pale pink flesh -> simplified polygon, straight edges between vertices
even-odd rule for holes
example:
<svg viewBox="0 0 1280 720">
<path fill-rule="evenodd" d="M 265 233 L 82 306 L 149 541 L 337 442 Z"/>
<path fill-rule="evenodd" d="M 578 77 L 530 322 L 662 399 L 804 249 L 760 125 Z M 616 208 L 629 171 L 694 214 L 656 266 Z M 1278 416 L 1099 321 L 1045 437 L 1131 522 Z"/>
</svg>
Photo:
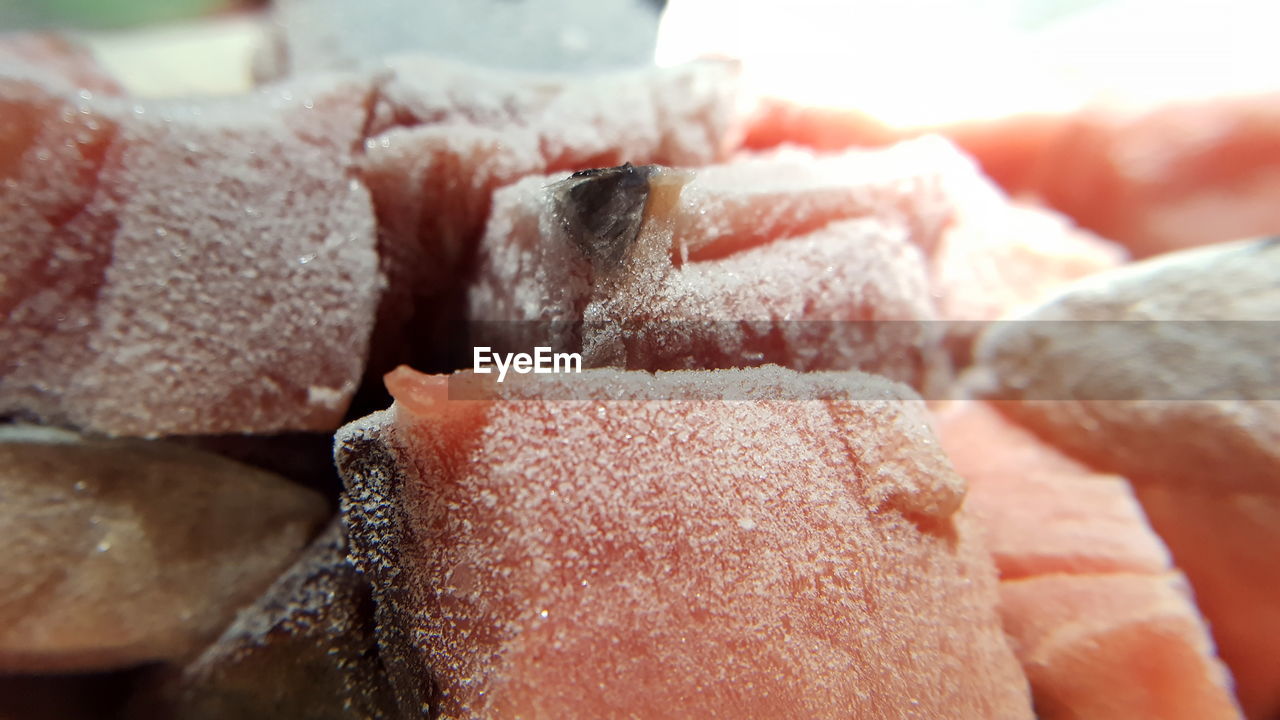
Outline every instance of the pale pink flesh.
<svg viewBox="0 0 1280 720">
<path fill-rule="evenodd" d="M 927 138 L 883 150 L 819 157 L 798 150 L 741 159 L 693 171 L 675 203 L 651 198 L 645 224 L 622 271 L 595 271 L 559 229 L 551 186 L 560 176 L 528 178 L 496 192 L 469 301 L 470 317 L 483 323 L 560 322 L 566 329 L 583 320 L 588 361 L 640 369 L 737 367 L 770 362 L 804 370 L 857 368 L 880 373 L 928 390 L 945 381 L 946 364 L 940 351 L 943 338 L 964 351 L 977 325 L 934 325 L 933 319 L 987 321 L 1040 298 L 1068 280 L 1117 264 L 1123 255 L 1116 247 L 1072 229 L 1062 218 L 1012 204 L 977 173 L 971 162 L 946 142 Z M 576 334 L 543 338 L 545 344 L 576 350 Z M 503 339 L 481 335 L 479 345 L 504 345 Z M 595 352 L 592 343 L 613 347 Z"/>
<path fill-rule="evenodd" d="M 1280 545 L 1280 499 L 1275 494 L 1219 493 L 1146 486 L 1137 488 L 1137 494 L 1153 524 L 1195 586 L 1196 603 L 1209 619 L 1222 658 L 1232 669 L 1240 702 L 1249 718 L 1268 719 L 1280 708 L 1280 669 L 1276 662 L 1276 648 L 1280 638 L 1280 575 L 1275 554 Z"/>
<path fill-rule="evenodd" d="M 933 442 L 919 401 L 873 376 L 803 375 L 770 369 L 651 375 L 606 371 L 530 385 L 489 385 L 490 400 L 449 400 L 448 380 L 401 369 L 387 377 L 396 401 L 387 435 L 400 450 L 406 490 L 398 500 L 409 516 L 408 581 L 419 603 L 413 630 L 443 689 L 442 712 L 453 717 L 629 717 L 636 713 L 689 717 L 1030 718 L 1024 682 L 995 621 L 994 572 L 965 519 L 952 515 L 962 491 Z M 809 398 L 742 403 L 714 400 L 728 392 Z M 686 400 L 602 401 L 606 396 L 637 397 L 656 389 Z M 548 401 L 571 388 L 597 400 Z M 848 394 L 885 399 L 856 402 Z"/>
<path fill-rule="evenodd" d="M 527 178 L 498 192 L 480 252 L 479 274 L 470 291 L 471 319 L 501 331 L 519 322 L 585 322 L 583 348 L 588 364 L 617 364 L 637 369 L 712 368 L 776 363 L 799 369 L 862 368 L 921 386 L 928 372 L 928 321 L 935 319 L 922 252 L 915 245 L 900 211 L 838 209 L 849 190 L 811 177 L 814 192 L 790 194 L 779 189 L 762 196 L 745 193 L 715 176 L 734 177 L 734 164 L 695 173 L 683 188 L 686 175 L 665 170 L 653 178 L 643 226 L 622 268 L 596 270 L 557 226 L 550 177 Z M 778 220 L 766 231 L 783 235 L 760 236 L 723 256 L 707 251 L 715 237 L 745 238 L 742 231 L 753 226 L 732 205 L 746 202 Z M 542 343 L 577 350 L 570 337 L 547 335 Z M 695 248 L 685 263 L 676 258 L 686 240 Z M 718 232 L 707 223 L 722 223 Z"/>
<path fill-rule="evenodd" d="M 1213 659 L 1211 642 L 1189 596 L 1185 580 L 1178 572 L 1163 575 L 1113 573 L 1098 575 L 1049 574 L 1001 583 L 1001 606 L 1005 624 L 1033 687 L 1037 711 L 1042 719 L 1073 718 L 1096 720 L 1127 720 L 1140 717 L 1179 720 L 1238 719 L 1243 716 L 1229 690 L 1230 680 L 1223 666 Z"/>
<path fill-rule="evenodd" d="M 16 122 L 0 138 L 0 175 L 8 182 L 0 194 L 4 250 L 0 260 L 0 409 L 115 435 L 188 434 L 335 428 L 362 372 L 380 282 L 373 245 L 375 228 L 366 190 L 349 179 L 350 152 L 364 123 L 363 86 L 354 81 L 327 79 L 245 98 L 140 103 L 60 89 L 61 83 L 0 76 L 0 104 Z"/>
<path fill-rule="evenodd" d="M 1276 385 L 1274 333 L 1268 332 L 1280 306 L 1280 244 L 1259 240 L 1171 253 L 1093 277 L 1052 302 L 1031 310 L 1018 322 L 992 328 L 975 354 L 984 376 L 994 381 L 993 394 L 1009 400 L 998 405 L 1003 413 L 1082 462 L 1129 478 L 1151 521 L 1190 580 L 1223 659 L 1233 669 L 1239 701 L 1248 717 L 1269 720 L 1280 710 L 1280 666 L 1274 660 L 1280 641 L 1280 566 L 1274 561 L 1280 551 L 1280 403 L 1273 399 Z M 1092 323 L 1096 320 L 1157 320 L 1140 332 L 1112 331 L 1125 323 Z M 1073 324 L 1083 331 L 1076 335 L 1058 330 Z"/>
<path fill-rule="evenodd" d="M 389 284 L 381 303 L 371 368 L 378 375 L 400 362 L 437 365 L 447 361 L 439 350 L 459 333 L 464 279 L 475 263 L 475 249 L 489 213 L 492 192 L 525 176 L 623 164 L 699 165 L 725 158 L 736 136 L 737 120 L 733 113 L 736 67 L 728 62 L 701 62 L 673 68 L 577 77 L 530 75 L 473 68 L 426 57 L 403 57 L 391 62 L 392 72 L 379 85 L 360 162 L 360 176 L 370 189 L 379 223 L 379 251 Z"/>
<path fill-rule="evenodd" d="M 1011 193 L 1036 197 L 1093 231 L 1127 245 L 1139 258 L 1191 246 L 1280 232 L 1280 206 L 1273 200 L 1280 191 L 1280 133 L 1280 92 L 1239 96 L 1206 97 L 1125 108 L 1099 104 L 1067 113 L 1018 115 L 932 127 L 893 127 L 853 110 L 801 107 L 782 101 L 769 103 L 750 128 L 747 145 L 761 149 L 783 143 L 798 143 L 822 149 L 883 145 L 928 132 L 942 133 L 973 154 L 987 172 Z"/>
<path fill-rule="evenodd" d="M 1126 481 L 1118 476 L 1096 474 L 1008 420 L 987 402 L 961 402 L 943 406 L 937 414 L 941 443 L 960 474 L 971 483 L 966 506 L 981 522 L 1003 580 L 1054 573 L 1090 574 L 1111 572 L 1162 573 L 1171 569 L 1168 552 L 1149 526 Z"/>
<path fill-rule="evenodd" d="M 984 178 L 967 156 L 939 138 L 923 138 L 878 149 L 817 156 L 796 150 L 739 158 L 735 163 L 702 169 L 687 187 L 676 210 L 673 255 L 694 260 L 720 258 L 745 249 L 807 234 L 838 219 L 869 218 L 904 229 L 908 240 L 927 256 L 931 295 L 937 299 L 939 317 L 952 321 L 992 321 L 1023 305 L 1039 301 L 1065 283 L 1117 265 L 1126 257 L 1119 247 L 1074 228 L 1065 218 L 1031 207 L 1014 205 Z"/>
<path fill-rule="evenodd" d="M 1005 628 L 1031 682 L 1041 718 L 1123 719 L 1138 718 L 1241 718 L 1225 668 L 1217 658 L 1204 621 L 1192 601 L 1184 578 L 1171 567 L 1168 551 L 1149 526 L 1127 482 L 1118 476 L 1096 474 L 1009 420 L 988 403 L 966 402 L 942 407 L 937 416 L 942 445 L 971 488 L 965 506 L 981 523 L 1001 574 L 1001 609 Z"/>
</svg>

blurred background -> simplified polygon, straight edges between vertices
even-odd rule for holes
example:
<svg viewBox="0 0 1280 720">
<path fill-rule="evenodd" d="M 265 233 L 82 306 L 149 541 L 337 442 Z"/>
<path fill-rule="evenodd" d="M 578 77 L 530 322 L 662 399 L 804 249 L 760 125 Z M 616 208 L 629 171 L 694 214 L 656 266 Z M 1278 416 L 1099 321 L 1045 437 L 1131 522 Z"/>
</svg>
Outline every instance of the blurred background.
<svg viewBox="0 0 1280 720">
<path fill-rule="evenodd" d="M 1272 50 L 1274 29 L 1280 26 L 1280 5 L 1262 0 L 1159 2 L 1155 0 L 977 0 L 966 4 L 933 0 L 793 0 L 528 0 L 277 0 L 273 14 L 264 0 L 0 0 L 0 30 L 74 29 L 130 91 L 143 96 L 238 92 L 250 87 L 250 63 L 272 28 L 301 26 L 294 37 L 324 38 L 325 47 L 302 48 L 298 62 L 338 66 L 393 52 L 423 50 L 482 64 L 538 70 L 583 70 L 657 61 L 669 65 L 701 54 L 723 54 L 743 59 L 750 88 L 807 104 L 858 108 L 893 125 L 929 124 L 1019 112 L 1061 112 L 1102 96 L 1140 101 L 1271 90 L 1280 87 Z"/>
<path fill-rule="evenodd" d="M 127 28 L 169 22 L 265 5 L 264 0 L 4 0 L 0 4 L 0 27 L 15 29 L 79 28 L 84 29 Z"/>
</svg>

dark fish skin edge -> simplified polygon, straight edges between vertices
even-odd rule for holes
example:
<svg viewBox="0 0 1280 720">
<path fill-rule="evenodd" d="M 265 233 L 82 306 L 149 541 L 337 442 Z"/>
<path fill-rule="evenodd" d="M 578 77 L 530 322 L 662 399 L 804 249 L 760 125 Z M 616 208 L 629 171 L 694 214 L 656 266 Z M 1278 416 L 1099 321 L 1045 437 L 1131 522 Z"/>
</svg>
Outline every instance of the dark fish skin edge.
<svg viewBox="0 0 1280 720">
<path fill-rule="evenodd" d="M 396 462 L 396 452 L 387 433 L 375 432 L 351 437 L 335 446 L 335 462 L 347 486 L 342 498 L 343 516 L 347 527 L 351 561 L 370 584 L 375 608 L 375 631 L 380 656 L 387 671 L 392 693 L 400 718 L 435 718 L 439 712 L 438 688 L 433 673 L 415 647 L 411 634 L 413 600 L 410 587 L 402 576 L 405 561 L 401 554 L 409 522 L 398 500 L 403 479 Z"/>
<path fill-rule="evenodd" d="M 626 163 L 618 167 L 593 169 L 576 172 L 567 179 L 552 186 L 561 227 L 574 244 L 598 269 L 607 271 L 618 268 L 638 236 L 649 194 L 649 180 L 658 166 L 636 166 Z"/>
</svg>

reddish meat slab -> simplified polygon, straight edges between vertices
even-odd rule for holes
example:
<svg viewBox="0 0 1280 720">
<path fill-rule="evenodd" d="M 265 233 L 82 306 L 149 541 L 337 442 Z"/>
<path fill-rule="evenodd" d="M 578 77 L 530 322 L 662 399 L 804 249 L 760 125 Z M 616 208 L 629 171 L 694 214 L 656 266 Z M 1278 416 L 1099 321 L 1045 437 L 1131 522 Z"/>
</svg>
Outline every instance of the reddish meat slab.
<svg viewBox="0 0 1280 720">
<path fill-rule="evenodd" d="M 799 374 L 774 367 L 740 371 L 644 373 L 599 370 L 537 382 L 490 384 L 488 400 L 449 400 L 449 384 L 467 381 L 398 370 L 387 377 L 396 405 L 348 427 L 337 436 L 337 460 L 349 486 L 348 519 L 357 565 L 373 579 L 384 642 L 400 654 L 390 665 L 405 708 L 426 700 L 413 691 L 435 680 L 437 710 L 445 717 L 692 717 L 1031 718 L 1025 683 L 996 622 L 993 568 L 964 520 L 954 514 L 964 493 L 927 427 L 923 407 L 906 388 L 866 374 Z"/>
<path fill-rule="evenodd" d="M 1001 409 L 1052 443 L 1099 470 L 1121 473 L 1132 480 L 1152 522 L 1191 581 L 1223 657 L 1235 676 L 1241 704 L 1249 718 L 1268 718 L 1280 708 L 1280 668 L 1272 661 L 1280 636 L 1280 567 L 1273 561 L 1280 551 L 1280 406 L 1274 326 L 1280 304 L 1275 278 L 1280 271 L 1280 246 L 1274 240 L 1214 246 L 1165 255 L 1090 278 L 1054 301 L 1029 311 L 1020 321 L 993 327 L 979 344 L 976 359 L 994 381 L 989 394 L 1008 400 Z"/>
<path fill-rule="evenodd" d="M 775 363 L 806 370 L 856 368 L 879 373 L 927 389 L 946 376 L 946 358 L 940 350 L 945 335 L 963 347 L 972 331 L 967 325 L 940 326 L 936 319 L 985 321 L 1039 297 L 1063 279 L 1113 265 L 1120 255 L 1106 243 L 1073 235 L 1066 224 L 1033 210 L 1014 207 L 948 144 L 934 137 L 875 151 L 823 157 L 795 151 L 742 159 L 685 173 L 647 170 L 648 186 L 640 229 L 615 241 L 624 245 L 616 261 L 602 263 L 581 250 L 591 233 L 564 227 L 566 213 L 602 218 L 610 213 L 565 200 L 566 188 L 604 182 L 599 178 L 530 178 L 498 191 L 482 245 L 478 274 L 470 293 L 469 315 L 482 326 L 474 344 L 511 349 L 533 337 L 550 345 L 584 352 L 587 364 L 610 364 L 639 369 L 731 367 Z"/>
<path fill-rule="evenodd" d="M 939 410 L 937 417 L 942 446 L 970 485 L 965 507 L 980 523 L 1001 575 L 1001 612 L 1005 628 L 1030 681 L 1038 714 L 1044 719 L 1079 718 L 1123 720 L 1140 717 L 1174 719 L 1241 718 L 1227 671 L 1215 652 L 1206 627 L 1181 574 L 1172 569 L 1168 550 L 1149 526 L 1131 488 L 1123 478 L 1094 473 L 1006 418 L 988 403 L 957 403 Z"/>
<path fill-rule="evenodd" d="M 853 109 L 806 107 L 780 101 L 767 103 L 750 126 L 747 145 L 763 149 L 781 143 L 798 143 L 821 149 L 882 145 L 926 133 L 942 133 L 976 157 L 984 169 L 1012 194 L 1035 196 L 1088 229 L 1125 244 L 1139 258 L 1197 245 L 1280 232 L 1280 207 L 1274 199 L 1280 191 L 1280 121 L 1280 93 L 1209 97 L 1126 106 L 1099 102 L 1068 113 L 1018 115 L 932 127 L 894 127 Z"/>
<path fill-rule="evenodd" d="M 0 104 L 11 121 L 0 137 L 0 380 L 0 411 L 122 436 L 330 429 L 338 425 L 362 372 L 381 282 L 374 247 L 374 219 L 367 191 L 351 179 L 352 151 L 362 137 L 367 86 L 354 80 L 329 78 L 237 99 L 145 103 L 57 90 L 61 83 L 0 74 Z"/>
<path fill-rule="evenodd" d="M 537 74 L 476 68 L 423 56 L 390 59 L 379 83 L 360 166 L 361 177 L 370 189 L 379 222 L 379 250 L 390 285 L 381 307 L 372 368 L 377 375 L 402 362 L 452 369 L 460 358 L 448 357 L 448 343 L 457 339 L 465 306 L 465 278 L 472 270 L 494 190 L 526 176 L 632 162 L 697 166 L 724 159 L 737 140 L 736 67 L 728 62 L 699 62 L 673 68 L 576 75 Z"/>
</svg>

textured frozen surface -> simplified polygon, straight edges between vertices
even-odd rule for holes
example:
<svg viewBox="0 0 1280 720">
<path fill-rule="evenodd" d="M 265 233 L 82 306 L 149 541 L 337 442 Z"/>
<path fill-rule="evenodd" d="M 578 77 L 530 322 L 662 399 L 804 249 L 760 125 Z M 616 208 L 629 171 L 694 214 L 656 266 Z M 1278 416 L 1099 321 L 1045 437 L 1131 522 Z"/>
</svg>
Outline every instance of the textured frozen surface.
<svg viewBox="0 0 1280 720">
<path fill-rule="evenodd" d="M 503 130 L 535 141 L 543 162 L 552 170 L 619 163 L 623 160 L 687 165 L 703 164 L 722 157 L 731 149 L 739 119 L 735 117 L 737 66 L 729 61 L 707 60 L 669 67 L 584 75 L 533 73 L 527 70 L 489 71 L 424 56 L 405 55 L 389 58 L 382 64 L 386 72 L 369 132 L 373 136 L 392 127 L 421 125 L 472 126 Z"/>
<path fill-rule="evenodd" d="M 365 83 L 334 79 L 229 100 L 133 104 L 126 100 L 50 90 L 27 79 L 0 74 L 0 101 L 14 125 L 0 139 L 0 377 L 0 410 L 123 436 L 333 428 L 339 422 L 364 366 L 380 283 L 374 245 L 374 219 L 367 191 L 349 177 L 352 151 L 362 136 L 368 91 Z"/>
<path fill-rule="evenodd" d="M 877 150 L 850 151 L 816 156 L 800 150 L 782 150 L 722 168 L 709 169 L 708 183 L 738 190 L 721 201 L 729 212 L 710 212 L 687 221 L 694 235 L 708 238 L 706 253 L 713 256 L 811 226 L 825 218 L 873 213 L 880 217 L 892 217 L 909 225 L 912 239 L 931 257 L 930 276 L 941 316 L 952 321 L 991 321 L 1022 305 L 1038 301 L 1061 284 L 1116 265 L 1126 257 L 1122 248 L 1075 228 L 1061 216 L 1034 208 L 1014 205 L 982 175 L 972 160 L 945 140 L 928 136 Z M 690 202 L 701 203 L 705 199 L 691 191 Z M 700 248 L 690 247 L 696 257 Z"/>
<path fill-rule="evenodd" d="M 458 330 L 448 325 L 465 311 L 461 278 L 470 271 L 495 189 L 527 175 L 636 162 L 696 166 L 723 159 L 733 142 L 736 67 L 726 62 L 703 62 L 672 68 L 578 76 L 491 71 L 424 57 L 398 57 L 386 61 L 361 163 L 361 175 L 372 193 L 380 227 L 380 252 L 391 286 L 381 308 L 374 371 L 383 372 L 399 362 L 438 364 L 441 358 L 420 356 L 439 352 L 443 341 Z M 419 356 L 404 355 L 403 343 L 417 343 Z"/>
<path fill-rule="evenodd" d="M 972 326 L 932 324 L 932 319 L 987 321 L 1038 298 L 1060 282 L 1116 263 L 1120 253 L 1105 243 L 1073 234 L 1065 223 L 1039 211 L 1015 207 L 976 173 L 970 161 L 941 139 L 927 138 L 881 150 L 820 157 L 796 150 L 740 159 L 694 171 L 683 188 L 651 193 L 645 224 L 622 269 L 594 267 L 561 228 L 553 181 L 562 177 L 530 178 L 497 191 L 483 241 L 477 277 L 469 296 L 470 317 L 480 323 L 477 344 L 527 350 L 531 323 L 542 323 L 543 344 L 586 352 L 588 362 L 642 369 L 743 366 L 772 362 L 801 369 L 861 368 L 926 388 L 945 374 L 940 340 L 950 334 L 967 343 Z"/>
<path fill-rule="evenodd" d="M 290 561 L 325 516 L 324 499 L 273 475 L 209 454 L 160 443 L 131 440 L 88 440 L 63 432 L 9 425 L 0 439 L 0 528 L 4 528 L 8 556 L 0 571 L 0 669 L 9 672 L 79 671 L 127 667 L 151 661 L 181 659 L 214 637 L 241 606 L 255 598 Z"/>
<path fill-rule="evenodd" d="M 966 505 L 983 526 L 1003 580 L 1049 573 L 1087 574 L 1112 572 L 1161 573 L 1171 568 L 1168 552 L 1149 526 L 1128 484 L 1120 477 L 1093 473 L 1088 467 L 1068 457 L 1002 415 L 994 406 L 979 402 L 961 402 L 938 408 L 938 431 L 947 454 L 970 487 Z"/>
<path fill-rule="evenodd" d="M 1276 493 L 1276 469 L 1280 464 L 1280 404 L 1273 399 L 1280 384 L 1280 350 L 1274 330 L 1280 311 L 1280 292 L 1274 280 L 1280 272 L 1280 243 L 1265 241 L 1221 246 L 1169 255 L 1089 279 L 1055 300 L 1020 317 L 1021 322 L 997 325 L 984 338 L 977 357 L 990 372 L 991 394 L 1022 402 L 1002 406 L 1034 429 L 1094 465 L 1126 474 L 1141 485 L 1150 482 L 1184 489 Z"/>
<path fill-rule="evenodd" d="M 363 580 L 347 560 L 347 545 L 343 523 L 336 518 L 305 552 L 251 607 L 244 609 L 219 639 L 166 684 L 159 694 L 160 705 L 137 705 L 133 717 L 152 717 L 160 710 L 188 720 L 234 718 L 246 720 L 286 717 L 319 720 L 392 718 L 390 696 L 375 644 L 371 603 Z"/>
<path fill-rule="evenodd" d="M 1070 282 L 1120 265 L 1128 257 L 1121 247 L 1074 227 L 1067 219 L 1051 212 L 1027 206 L 976 205 L 961 209 L 966 219 L 952 226 L 940 241 L 934 257 L 932 277 L 942 316 L 951 320 L 993 320 L 1010 315 L 1029 305 L 1042 302 Z"/>
<path fill-rule="evenodd" d="M 775 238 L 796 235 L 836 218 L 873 216 L 907 226 L 910 239 L 931 257 L 930 277 L 942 317 L 951 320 L 992 320 L 1018 306 L 1041 299 L 1046 292 L 1064 282 L 1116 265 L 1124 257 L 1120 248 L 1075 229 L 1061 217 L 1036 209 L 1013 205 L 979 173 L 971 160 L 942 139 L 929 136 L 876 151 L 857 151 L 815 156 L 799 150 L 784 150 L 703 170 L 681 202 L 695 211 L 681 214 L 676 230 L 691 258 L 716 257 Z"/>
<path fill-rule="evenodd" d="M 1168 551 L 1152 530 L 1124 478 L 1096 474 L 1004 417 L 997 409 L 983 402 L 951 404 L 939 410 L 936 421 L 943 448 L 970 485 L 965 508 L 981 525 L 1000 572 L 1003 623 L 1031 682 L 1037 711 L 1042 719 L 1084 718 L 1124 720 L 1128 718 L 1239 718 L 1227 673 L 1213 650 L 1205 623 L 1192 602 L 1181 574 L 1172 571 Z"/>
<path fill-rule="evenodd" d="M 532 338 L 564 350 L 583 351 L 587 364 L 652 369 L 736 367 L 775 363 L 806 370 L 852 368 L 876 371 L 920 387 L 933 367 L 938 344 L 927 321 L 935 319 L 924 252 L 947 219 L 936 177 L 915 177 L 909 159 L 939 146 L 922 143 L 898 149 L 901 164 L 884 154 L 867 154 L 865 168 L 857 156 L 818 159 L 802 154 L 741 161 L 688 173 L 661 170 L 651 178 L 644 224 L 621 264 L 605 267 L 591 261 L 562 227 L 557 190 L 547 185 L 560 177 L 530 178 L 498 191 L 482 245 L 478 276 L 470 294 L 470 314 L 478 329 L 477 343 L 524 350 Z"/>
<path fill-rule="evenodd" d="M 1280 549 L 1280 402 L 1273 398 L 1280 383 L 1280 350 L 1274 324 L 1280 313 L 1280 244 L 1265 241 L 1219 246 L 1167 255 L 1092 278 L 1024 317 L 1029 321 L 994 328 L 980 343 L 977 360 L 991 372 L 994 394 L 1020 402 L 1003 403 L 1002 409 L 1060 447 L 1100 469 L 1131 478 L 1152 522 L 1195 587 L 1197 601 L 1209 621 L 1222 656 L 1233 671 L 1242 705 L 1249 717 L 1268 717 L 1280 709 L 1280 668 L 1273 660 L 1280 641 L 1280 577 L 1275 560 Z M 1059 321 L 1128 320 L 1154 321 L 1137 332 L 1116 332 L 1116 323 L 1076 323 L 1081 332 L 1063 333 Z"/>
<path fill-rule="evenodd" d="M 774 367 L 754 370 L 647 374 L 599 370 L 540 383 L 498 385 L 491 401 L 449 401 L 446 379 L 400 370 L 387 378 L 397 405 L 340 431 L 336 453 L 352 495 L 348 515 L 356 561 L 374 580 L 383 626 L 412 644 L 397 683 L 431 674 L 439 685 L 442 717 L 631 717 L 635 714 L 697 717 L 1030 718 L 1025 682 L 1006 645 L 994 614 L 994 572 L 967 525 L 954 514 L 964 489 L 938 450 L 920 403 L 904 387 L 867 375 L 799 374 Z M 591 401 L 549 402 L 555 383 L 583 385 Z M 756 397 L 753 402 L 726 402 L 727 394 Z M 660 402 L 607 398 L 677 397 Z"/>
</svg>

